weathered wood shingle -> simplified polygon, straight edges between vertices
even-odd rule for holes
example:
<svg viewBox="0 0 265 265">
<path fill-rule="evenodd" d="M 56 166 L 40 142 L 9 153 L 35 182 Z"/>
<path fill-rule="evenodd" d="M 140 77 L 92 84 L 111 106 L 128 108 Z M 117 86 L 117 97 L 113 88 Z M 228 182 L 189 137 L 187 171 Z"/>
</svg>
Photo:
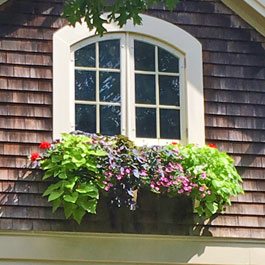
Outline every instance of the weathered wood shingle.
<svg viewBox="0 0 265 265">
<path fill-rule="evenodd" d="M 215 143 L 219 150 L 227 152 L 234 158 L 239 172 L 244 180 L 243 186 L 245 194 L 232 199 L 232 204 L 223 214 L 212 220 L 205 222 L 190 213 L 186 215 L 182 211 L 188 204 L 169 201 L 165 202 L 163 198 L 144 197 L 140 202 L 140 209 L 133 213 L 123 211 L 117 212 L 109 210 L 107 204 L 101 203 L 97 216 L 87 216 L 81 226 L 70 220 L 64 220 L 62 209 L 52 215 L 51 207 L 41 195 L 49 183 L 42 181 L 39 172 L 35 170 L 31 173 L 27 170 L 27 155 L 38 150 L 38 145 L 42 140 L 52 141 L 52 34 L 67 22 L 60 17 L 63 7 L 63 0 L 12 0 L 5 10 L 0 11 L 0 177 L 0 196 L 1 208 L 0 229 L 117 232 L 211 235 L 215 236 L 265 238 L 265 232 L 265 99 L 265 39 L 219 0 L 182 0 L 171 14 L 160 5 L 156 5 L 146 13 L 174 23 L 194 36 L 202 43 L 203 50 L 204 88 L 206 132 L 206 141 Z M 166 203 L 168 208 L 162 207 Z"/>
</svg>

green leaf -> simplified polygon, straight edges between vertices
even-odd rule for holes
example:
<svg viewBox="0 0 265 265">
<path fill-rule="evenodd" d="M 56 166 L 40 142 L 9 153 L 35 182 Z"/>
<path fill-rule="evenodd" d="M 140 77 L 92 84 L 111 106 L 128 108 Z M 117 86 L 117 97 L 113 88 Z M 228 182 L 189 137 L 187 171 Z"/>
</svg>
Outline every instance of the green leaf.
<svg viewBox="0 0 265 265">
<path fill-rule="evenodd" d="M 68 178 L 65 172 L 62 172 L 57 176 L 61 179 L 67 179 Z"/>
<path fill-rule="evenodd" d="M 82 219 L 85 214 L 85 210 L 82 209 L 82 208 L 78 208 L 74 210 L 73 213 L 73 217 L 78 223 L 79 224 L 81 223 Z"/>
<path fill-rule="evenodd" d="M 93 200 L 84 200 L 80 201 L 80 204 L 84 210 L 90 213 L 91 213 L 95 214 L 96 212 L 97 200 L 95 199 L 91 199 Z"/>
<path fill-rule="evenodd" d="M 59 208 L 61 204 L 61 200 L 59 199 L 57 199 L 53 201 L 53 206 L 52 211 L 53 213 Z"/>
<path fill-rule="evenodd" d="M 42 179 L 44 180 L 50 178 L 52 176 L 53 176 L 54 173 L 53 170 L 47 170 L 44 175 Z"/>
<path fill-rule="evenodd" d="M 87 152 L 87 154 L 97 156 L 106 156 L 107 154 L 107 153 L 103 151 L 98 149 L 99 150 L 92 150 Z"/>
<path fill-rule="evenodd" d="M 71 216 L 74 210 L 77 206 L 74 204 L 66 202 L 63 203 L 64 208 L 64 212 L 67 219 Z"/>
<path fill-rule="evenodd" d="M 51 193 L 53 193 L 51 192 L 57 189 L 62 187 L 62 183 L 60 181 L 54 184 L 51 184 L 45 191 L 42 196 L 46 196 L 50 194 Z"/>
<path fill-rule="evenodd" d="M 64 192 L 65 191 L 62 190 L 58 191 L 53 191 L 48 198 L 48 202 L 52 201 L 60 197 Z"/>
<path fill-rule="evenodd" d="M 98 198 L 99 196 L 98 190 L 97 187 L 92 184 L 86 183 L 82 183 L 80 187 L 77 189 L 75 190 L 78 192 L 82 194 L 86 194 L 93 198 Z"/>
<path fill-rule="evenodd" d="M 206 202 L 206 204 L 205 202 L 206 206 L 208 209 L 212 214 L 216 213 L 216 212 L 218 209 L 218 207 L 216 203 L 212 202 Z"/>
<path fill-rule="evenodd" d="M 65 195 L 63 196 L 64 200 L 68 202 L 75 203 L 78 197 L 78 193 L 76 192 L 75 192 L 70 195 Z"/>
</svg>

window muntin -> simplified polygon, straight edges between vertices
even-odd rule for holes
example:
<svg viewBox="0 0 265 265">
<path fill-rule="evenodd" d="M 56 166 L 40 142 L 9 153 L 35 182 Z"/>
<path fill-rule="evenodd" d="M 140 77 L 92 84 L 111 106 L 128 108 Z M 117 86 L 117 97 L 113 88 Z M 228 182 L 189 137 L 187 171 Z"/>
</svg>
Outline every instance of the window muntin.
<svg viewBox="0 0 265 265">
<path fill-rule="evenodd" d="M 181 89 L 181 69 L 179 65 L 183 64 L 183 59 L 177 51 L 168 46 L 148 38 L 128 34 L 123 34 L 107 36 L 103 40 L 99 38 L 85 41 L 73 48 L 75 67 L 75 120 L 76 128 L 84 131 L 101 133 L 106 135 L 123 134 L 141 144 L 146 143 L 159 144 L 180 139 L 184 126 L 184 105 L 180 98 L 182 94 Z"/>
</svg>

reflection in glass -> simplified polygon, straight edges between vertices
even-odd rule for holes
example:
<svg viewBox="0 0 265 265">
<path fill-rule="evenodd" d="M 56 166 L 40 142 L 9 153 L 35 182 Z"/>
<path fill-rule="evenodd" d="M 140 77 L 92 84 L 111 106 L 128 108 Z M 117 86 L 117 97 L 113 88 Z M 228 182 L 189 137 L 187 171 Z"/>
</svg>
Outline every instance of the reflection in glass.
<svg viewBox="0 0 265 265">
<path fill-rule="evenodd" d="M 120 102 L 120 73 L 112 72 L 100 72 L 100 101 L 109 102 Z"/>
<path fill-rule="evenodd" d="M 135 66 L 135 70 L 151 71 L 155 71 L 155 46 L 144 42 L 134 40 L 134 46 Z"/>
<path fill-rule="evenodd" d="M 180 114 L 179 110 L 165 109 L 160 109 L 160 134 L 162 139 L 180 139 Z"/>
<path fill-rule="evenodd" d="M 159 88 L 160 104 L 165 105 L 175 105 L 179 106 L 179 77 L 169 76 L 159 76 Z"/>
<path fill-rule="evenodd" d="M 86 71 L 76 70 L 75 73 L 75 99 L 78 100 L 89 100 L 94 101 L 95 99 L 95 76 L 95 72 L 93 71 Z"/>
<path fill-rule="evenodd" d="M 76 66 L 95 67 L 95 42 L 94 44 L 88 45 L 76 51 L 75 52 L 75 66 Z"/>
<path fill-rule="evenodd" d="M 103 41 L 99 42 L 99 67 L 104 68 L 110 68 L 119 69 L 120 67 L 120 41 L 118 40 L 106 40 L 108 41 Z"/>
<path fill-rule="evenodd" d="M 150 104 L 154 104 L 156 103 L 155 88 L 155 75 L 148 75 L 136 74 L 135 77 L 135 97 L 136 103 L 143 103 Z"/>
<path fill-rule="evenodd" d="M 100 133 L 104 135 L 117 135 L 121 133 L 121 129 L 120 114 L 120 107 L 118 106 L 100 106 Z"/>
<path fill-rule="evenodd" d="M 158 59 L 159 71 L 161 72 L 165 72 L 178 73 L 179 71 L 179 59 L 165 50 L 161 48 L 158 48 Z"/>
<path fill-rule="evenodd" d="M 136 108 L 136 137 L 152 138 L 156 138 L 157 137 L 156 130 L 156 109 L 154 108 Z"/>
<path fill-rule="evenodd" d="M 76 104 L 75 107 L 75 130 L 80 130 L 86 132 L 92 133 L 96 133 L 96 106 L 94 105 L 88 105 L 80 104 Z"/>
</svg>

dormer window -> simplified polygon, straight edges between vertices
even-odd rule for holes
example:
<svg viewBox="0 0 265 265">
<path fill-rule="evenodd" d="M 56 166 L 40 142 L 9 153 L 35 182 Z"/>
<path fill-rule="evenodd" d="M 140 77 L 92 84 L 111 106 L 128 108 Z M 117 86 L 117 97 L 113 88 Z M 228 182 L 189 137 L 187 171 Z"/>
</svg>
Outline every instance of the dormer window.
<svg viewBox="0 0 265 265">
<path fill-rule="evenodd" d="M 202 55 L 201 44 L 192 36 L 176 26 L 162 20 L 148 16 L 142 15 L 143 26 L 134 26 L 130 21 L 122 29 L 115 24 L 106 25 L 108 33 L 101 37 L 95 36 L 93 31 L 89 31 L 85 23 L 77 24 L 75 28 L 67 26 L 54 33 L 54 103 L 54 138 L 60 137 L 60 133 L 77 130 L 108 135 L 122 134 L 127 136 L 138 144 L 164 144 L 173 141 L 179 141 L 183 143 L 192 143 L 203 144 L 205 139 L 204 132 L 204 119 L 202 73 Z"/>
</svg>

